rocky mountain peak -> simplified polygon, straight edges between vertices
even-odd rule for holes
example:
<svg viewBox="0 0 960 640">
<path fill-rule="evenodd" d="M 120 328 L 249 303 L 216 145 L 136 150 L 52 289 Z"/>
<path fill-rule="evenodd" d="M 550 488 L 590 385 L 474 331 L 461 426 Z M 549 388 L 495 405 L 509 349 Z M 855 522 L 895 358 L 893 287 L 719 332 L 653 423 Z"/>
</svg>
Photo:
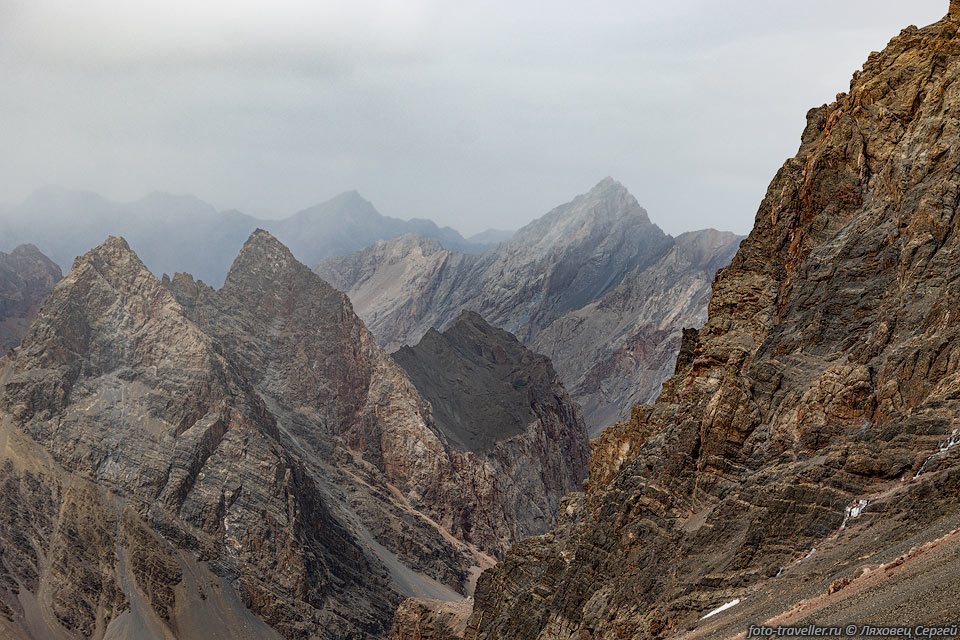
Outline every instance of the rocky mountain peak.
<svg viewBox="0 0 960 640">
<path fill-rule="evenodd" d="M 585 194 L 581 197 L 588 200 L 599 201 L 605 200 L 618 203 L 627 202 L 636 202 L 636 200 L 625 186 L 614 178 L 607 176 L 599 182 Z M 637 202 L 636 207 L 642 210 L 645 216 L 646 212 Z M 635 208 L 631 206 L 630 209 Z"/>
<path fill-rule="evenodd" d="M 607 177 L 594 186 L 591 190 L 556 208 L 517 231 L 509 244 L 519 247 L 541 247 L 564 246 L 581 242 L 585 237 L 594 236 L 603 237 L 617 229 L 625 229 L 628 225 L 634 227 L 633 235 L 640 231 L 664 236 L 663 232 L 651 222 L 646 211 L 623 185 L 612 178 Z"/>
<path fill-rule="evenodd" d="M 350 190 L 339 194 L 327 201 L 300 211 L 292 218 L 303 222 L 313 219 L 318 219 L 330 221 L 340 221 L 351 224 L 380 220 L 382 216 L 372 203 L 355 190 Z"/>
<path fill-rule="evenodd" d="M 480 314 L 469 309 L 463 309 L 460 313 L 452 327 L 462 330 L 469 328 L 475 329 L 482 332 L 496 331 L 490 324 L 486 322 Z"/>
<path fill-rule="evenodd" d="M 464 309 L 450 328 L 442 332 L 430 329 L 416 347 L 404 347 L 392 355 L 406 371 L 422 394 L 431 402 L 438 425 L 451 442 L 465 450 L 480 452 L 489 451 L 499 442 L 524 432 L 537 418 L 536 404 L 552 401 L 560 391 L 557 375 L 548 359 L 527 349 L 509 332 L 491 326 L 477 313 Z M 577 421 L 582 428 L 582 418 Z"/>
<path fill-rule="evenodd" d="M 0 420 L 4 429 L 0 463 L 0 533 L 0 635 L 51 637 L 140 635 L 129 629 L 155 628 L 151 637 L 181 637 L 180 630 L 233 629 L 232 637 L 276 637 L 267 624 L 285 638 L 382 639 L 401 596 L 426 595 L 455 601 L 472 591 L 471 575 L 525 536 L 544 532 L 555 520 L 561 496 L 579 487 L 586 470 L 588 445 L 579 412 L 559 385 L 533 394 L 542 357 L 529 353 L 498 370 L 496 358 L 479 383 L 512 374 L 531 413 L 519 430 L 480 453 L 455 446 L 435 422 L 433 409 L 401 367 L 377 345 L 343 296 L 302 264 L 272 235 L 259 229 L 248 238 L 221 290 L 203 285 L 184 272 L 157 280 L 122 237 L 113 237 L 77 259 L 72 270 L 54 289 L 20 347 L 0 359 Z M 505 335 L 463 335 L 452 354 L 478 369 L 493 350 L 520 348 Z M 26 598 L 38 598 L 51 613 L 31 619 Z M 500 422 L 482 406 L 462 420 Z M 38 552 L 49 559 L 40 576 L 34 568 Z M 484 399 L 496 389 L 466 388 Z M 29 514 L 13 507 L 32 504 Z"/>
<path fill-rule="evenodd" d="M 75 279 L 81 277 L 90 270 L 98 274 L 113 286 L 120 286 L 121 281 L 131 281 L 137 279 L 156 280 L 124 238 L 117 236 L 109 236 L 106 241 L 82 255 L 76 258 L 67 278 Z"/>
<path fill-rule="evenodd" d="M 275 283 L 286 279 L 301 269 L 302 265 L 298 262 L 289 249 L 275 237 L 265 230 L 258 228 L 247 239 L 233 263 L 226 277 L 225 288 L 229 288 L 243 282 L 257 286 L 261 283 Z"/>
<path fill-rule="evenodd" d="M 223 303 L 241 307 L 247 305 L 251 306 L 249 313 L 265 318 L 270 316 L 286 318 L 285 322 L 294 323 L 296 318 L 309 324 L 312 314 L 319 312 L 338 314 L 348 311 L 352 315 L 349 300 L 295 258 L 291 251 L 270 233 L 262 229 L 257 229 L 250 236 L 243 246 L 228 273 L 219 297 Z"/>
<path fill-rule="evenodd" d="M 32 244 L 27 243 L 25 244 L 19 245 L 11 251 L 10 255 L 15 256 L 34 256 L 43 255 L 39 248 Z"/>
<path fill-rule="evenodd" d="M 600 429 L 627 415 L 632 404 L 657 396 L 662 381 L 672 373 L 682 328 L 703 324 L 711 282 L 717 269 L 729 262 L 741 237 L 708 229 L 672 239 L 656 226 L 622 184 L 609 177 L 584 194 L 544 215 L 484 255 L 465 255 L 442 249 L 436 241 L 408 236 L 376 244 L 350 256 L 327 260 L 316 267 L 318 273 L 346 293 L 372 332 L 388 350 L 415 344 L 433 327 L 443 330 L 454 325 L 464 308 L 477 312 L 494 326 L 508 330 L 535 351 L 549 356 L 566 386 L 579 399 L 592 429 Z"/>
</svg>

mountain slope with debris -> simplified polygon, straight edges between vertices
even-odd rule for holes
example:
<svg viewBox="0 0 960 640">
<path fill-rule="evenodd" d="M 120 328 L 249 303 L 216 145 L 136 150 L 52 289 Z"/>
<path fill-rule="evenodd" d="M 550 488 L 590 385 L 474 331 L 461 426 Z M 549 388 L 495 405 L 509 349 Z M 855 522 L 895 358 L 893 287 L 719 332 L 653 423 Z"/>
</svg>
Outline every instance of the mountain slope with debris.
<svg viewBox="0 0 960 640">
<path fill-rule="evenodd" d="M 530 523 L 496 459 L 453 448 L 434 421 L 432 408 L 393 359 L 376 344 L 343 295 L 316 276 L 268 233 L 257 230 L 247 241 L 218 291 L 182 273 L 158 280 L 121 238 L 113 238 L 81 257 L 52 292 L 19 348 L 0 360 L 0 528 L 0 636 L 15 638 L 133 637 L 155 639 L 207 637 L 374 639 L 386 635 L 396 605 L 409 595 L 459 601 L 471 591 L 476 574 L 518 538 L 550 527 L 552 512 Z M 572 404 L 557 399 L 559 417 L 549 425 L 581 447 L 582 455 L 568 459 L 528 446 L 522 472 L 537 482 L 517 483 L 550 509 L 570 487 L 540 482 L 541 474 L 568 473 L 578 483 L 585 473 L 587 436 Z"/>
</svg>

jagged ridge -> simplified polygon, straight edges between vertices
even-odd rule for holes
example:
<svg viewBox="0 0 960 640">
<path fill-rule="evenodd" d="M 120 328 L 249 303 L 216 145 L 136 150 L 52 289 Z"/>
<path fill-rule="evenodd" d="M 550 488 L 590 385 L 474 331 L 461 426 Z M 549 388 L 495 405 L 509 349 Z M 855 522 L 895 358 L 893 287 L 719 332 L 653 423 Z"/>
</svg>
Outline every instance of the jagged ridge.
<svg viewBox="0 0 960 640">
<path fill-rule="evenodd" d="M 219 291 L 182 274 L 157 280 L 122 239 L 115 237 L 79 258 L 51 294 L 20 347 L 0 362 L 0 500 L 9 507 L 0 525 L 3 559 L 0 581 L 0 630 L 11 638 L 128 635 L 140 637 L 202 637 L 214 628 L 259 637 L 382 638 L 401 596 L 417 595 L 457 599 L 472 588 L 471 572 L 490 563 L 486 553 L 501 553 L 509 541 L 531 532 L 517 525 L 509 486 L 490 481 L 498 462 L 453 449 L 433 422 L 431 409 L 399 366 L 372 339 L 344 296 L 322 281 L 267 232 L 257 231 L 248 239 Z M 544 458 L 528 446 L 525 464 L 534 477 L 564 468 L 565 460 Z M 550 426 L 586 443 L 581 424 L 554 422 Z M 553 514 L 543 514 L 539 527 L 549 527 Z"/>
<path fill-rule="evenodd" d="M 620 183 L 607 177 L 587 193 L 559 207 L 515 233 L 511 241 L 484 255 L 463 255 L 446 250 L 434 241 L 412 237 L 379 243 L 354 255 L 324 261 L 316 271 L 348 295 L 379 341 L 390 350 L 418 342 L 432 326 L 442 330 L 453 323 L 463 309 L 475 310 L 493 325 L 515 333 L 522 342 L 551 359 L 566 386 L 583 406 L 588 426 L 596 431 L 623 417 L 635 402 L 652 399 L 672 370 L 682 328 L 702 325 L 713 272 L 731 258 L 740 239 L 736 235 L 708 230 L 671 238 L 650 222 L 646 212 Z"/>
</svg>

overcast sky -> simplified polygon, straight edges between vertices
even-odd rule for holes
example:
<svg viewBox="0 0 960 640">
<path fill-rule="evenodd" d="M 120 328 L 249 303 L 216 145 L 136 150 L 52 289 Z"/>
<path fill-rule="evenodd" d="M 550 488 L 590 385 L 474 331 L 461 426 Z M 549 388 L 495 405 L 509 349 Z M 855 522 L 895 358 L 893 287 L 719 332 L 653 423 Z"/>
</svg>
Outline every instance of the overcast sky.
<svg viewBox="0 0 960 640">
<path fill-rule="evenodd" d="M 661 227 L 672 234 L 707 226 L 747 233 L 766 186 L 784 160 L 796 152 L 806 112 L 847 89 L 852 72 L 905 26 L 933 23 L 947 12 L 948 0 L 808 0 L 804 3 L 758 0 L 500 2 L 255 0 L 204 2 L 193 0 L 0 0 L 0 202 L 17 203 L 39 186 L 50 184 L 92 190 L 116 200 L 131 200 L 154 190 L 193 194 L 222 209 L 235 208 L 263 217 L 281 217 L 350 189 L 357 189 L 387 216 L 428 217 L 469 234 L 489 227 L 516 228 L 610 175 L 624 183 Z"/>
</svg>

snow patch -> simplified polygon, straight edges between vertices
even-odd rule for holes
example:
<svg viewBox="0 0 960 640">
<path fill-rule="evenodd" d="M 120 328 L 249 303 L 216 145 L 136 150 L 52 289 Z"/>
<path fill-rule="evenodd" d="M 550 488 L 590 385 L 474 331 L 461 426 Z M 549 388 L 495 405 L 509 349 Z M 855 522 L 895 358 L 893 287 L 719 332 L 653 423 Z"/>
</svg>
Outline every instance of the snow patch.
<svg viewBox="0 0 960 640">
<path fill-rule="evenodd" d="M 839 529 L 843 530 L 849 520 L 859 517 L 866 507 L 870 504 L 870 500 L 864 499 L 858 499 L 851 505 L 845 508 L 843 520 Z"/>
<path fill-rule="evenodd" d="M 735 599 L 711 611 L 702 617 L 701 620 L 709 618 L 719 613 L 739 604 L 742 601 L 739 599 Z"/>
<path fill-rule="evenodd" d="M 796 564 L 798 564 L 807 559 L 808 559 L 816 552 L 817 548 L 813 546 L 805 556 L 801 558 L 796 561 Z"/>
<path fill-rule="evenodd" d="M 928 463 L 932 460 L 946 453 L 946 452 L 960 444 L 960 435 L 957 434 L 960 429 L 953 429 L 952 433 L 946 440 L 942 442 L 937 452 L 927 458 L 923 463 L 915 475 L 914 479 L 918 478 L 924 471 Z"/>
</svg>

